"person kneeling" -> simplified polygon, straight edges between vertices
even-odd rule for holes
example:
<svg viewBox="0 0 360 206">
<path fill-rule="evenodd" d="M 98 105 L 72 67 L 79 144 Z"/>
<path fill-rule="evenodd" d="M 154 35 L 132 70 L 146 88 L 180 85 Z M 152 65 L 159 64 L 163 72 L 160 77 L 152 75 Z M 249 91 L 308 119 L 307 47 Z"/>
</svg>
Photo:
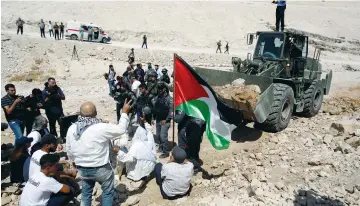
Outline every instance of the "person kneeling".
<svg viewBox="0 0 360 206">
<path fill-rule="evenodd" d="M 125 163 L 126 168 L 127 178 L 128 178 L 134 181 L 138 181 L 147 177 L 154 169 L 156 162 L 156 155 L 154 139 L 152 132 L 151 121 L 152 114 L 150 107 L 145 107 L 143 110 L 143 114 L 140 120 L 140 127 L 138 127 L 132 140 L 132 144 L 130 148 L 128 153 L 125 153 L 124 150 L 119 150 L 118 153 L 117 160 L 122 163 Z"/>
<path fill-rule="evenodd" d="M 46 154 L 41 157 L 40 161 L 41 171 L 36 172 L 30 178 L 26 184 L 22 193 L 20 201 L 20 206 L 45 205 L 49 206 L 60 205 L 67 205 L 74 197 L 70 187 L 66 185 L 60 183 L 50 176 L 56 173 L 57 167 L 60 157 L 54 154 Z"/>
<path fill-rule="evenodd" d="M 161 163 L 157 163 L 155 167 L 156 181 L 160 188 L 161 193 L 164 199 L 174 200 L 190 194 L 192 186 L 190 182 L 191 178 L 193 174 L 193 169 L 194 165 L 186 159 L 186 153 L 181 147 L 175 146 L 170 154 L 170 160 L 168 164 L 162 165 Z"/>
</svg>

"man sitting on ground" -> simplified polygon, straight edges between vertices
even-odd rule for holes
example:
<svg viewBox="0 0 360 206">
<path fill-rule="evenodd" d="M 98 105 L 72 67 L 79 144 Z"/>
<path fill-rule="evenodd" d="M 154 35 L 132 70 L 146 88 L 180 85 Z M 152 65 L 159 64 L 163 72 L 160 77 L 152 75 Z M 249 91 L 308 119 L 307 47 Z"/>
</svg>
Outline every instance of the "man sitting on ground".
<svg viewBox="0 0 360 206">
<path fill-rule="evenodd" d="M 67 205 L 74 196 L 69 186 L 60 183 L 50 176 L 56 173 L 57 169 L 58 162 L 60 158 L 58 155 L 52 154 L 44 154 L 40 160 L 40 164 L 41 170 L 34 173 L 26 184 L 22 193 L 20 201 L 20 206 L 46 205 L 48 206 L 61 205 Z"/>
<path fill-rule="evenodd" d="M 186 159 L 186 152 L 176 145 L 170 153 L 170 162 L 164 165 L 157 163 L 155 167 L 156 182 L 160 186 L 160 190 L 163 197 L 165 199 L 173 200 L 190 194 L 191 188 L 192 187 L 190 183 L 191 178 L 193 174 L 193 164 Z"/>
<path fill-rule="evenodd" d="M 152 132 L 151 119 L 152 115 L 150 107 L 145 107 L 141 118 L 140 125 L 137 129 L 133 138 L 131 147 L 128 153 L 124 153 L 123 150 L 119 150 L 117 158 L 119 162 L 125 163 L 126 167 L 127 178 L 132 179 L 130 180 L 138 181 L 150 175 L 150 174 L 154 169 L 156 162 L 156 156 L 155 145 L 153 136 Z"/>
</svg>

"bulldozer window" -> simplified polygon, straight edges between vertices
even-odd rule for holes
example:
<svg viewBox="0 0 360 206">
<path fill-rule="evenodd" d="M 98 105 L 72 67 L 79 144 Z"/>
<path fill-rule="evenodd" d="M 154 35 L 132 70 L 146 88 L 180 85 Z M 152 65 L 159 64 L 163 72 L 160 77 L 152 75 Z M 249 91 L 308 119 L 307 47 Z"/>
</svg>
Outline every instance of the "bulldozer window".
<svg viewBox="0 0 360 206">
<path fill-rule="evenodd" d="M 284 35 L 282 34 L 261 34 L 259 37 L 257 45 L 255 49 L 254 58 L 258 58 L 273 59 L 279 59 L 282 57 L 281 55 L 284 43 Z"/>
</svg>

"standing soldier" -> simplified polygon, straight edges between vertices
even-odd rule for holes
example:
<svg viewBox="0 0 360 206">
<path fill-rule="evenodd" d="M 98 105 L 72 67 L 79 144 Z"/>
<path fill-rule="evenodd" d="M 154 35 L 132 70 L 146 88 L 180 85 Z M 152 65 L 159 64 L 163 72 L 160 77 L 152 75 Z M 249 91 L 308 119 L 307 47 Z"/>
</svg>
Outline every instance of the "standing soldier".
<svg viewBox="0 0 360 206">
<path fill-rule="evenodd" d="M 229 54 L 229 46 L 227 41 L 225 48 L 226 49 L 224 53 L 224 54 L 227 53 Z"/>
<path fill-rule="evenodd" d="M 146 82 L 145 81 L 144 79 L 145 73 L 144 68 L 143 70 L 142 65 L 143 64 L 139 63 L 136 65 L 136 70 L 135 68 L 134 73 L 139 81 L 142 83 Z"/>
<path fill-rule="evenodd" d="M 159 143 L 159 146 L 158 151 L 162 153 L 159 158 L 164 158 L 168 157 L 171 150 L 171 145 L 169 144 L 168 137 L 168 131 L 170 127 L 170 122 L 172 118 L 173 101 L 172 99 L 166 90 L 166 86 L 167 85 L 159 83 L 158 88 L 159 93 L 153 100 L 154 109 L 154 114 L 156 117 L 156 129 L 155 142 Z"/>
<path fill-rule="evenodd" d="M 202 137 L 205 130 L 205 121 L 198 118 L 193 117 L 186 115 L 184 111 L 176 110 L 174 120 L 178 125 L 178 143 L 179 147 L 185 150 L 188 158 L 190 162 L 194 163 L 194 172 L 198 172 L 199 169 L 201 169 L 199 154 L 200 150 L 200 146 L 202 141 Z"/>
<path fill-rule="evenodd" d="M 134 48 L 132 48 L 130 54 L 128 56 L 128 63 L 130 64 L 134 63 L 135 59 L 134 50 Z"/>
<path fill-rule="evenodd" d="M 158 90 L 157 86 L 158 82 L 157 79 L 157 75 L 155 71 L 153 71 L 149 73 L 148 76 L 147 86 L 148 90 L 153 96 L 157 96 L 158 94 Z"/>
<path fill-rule="evenodd" d="M 162 71 L 162 76 L 160 77 L 160 81 L 167 83 L 165 84 L 170 84 L 170 78 L 167 72 L 169 71 L 165 68 L 163 68 Z"/>
<path fill-rule="evenodd" d="M 20 30 L 21 32 L 21 36 L 23 33 L 23 26 L 25 22 L 19 17 L 20 18 L 16 21 L 17 29 L 17 33 L 18 35 Z"/>
<path fill-rule="evenodd" d="M 42 18 L 39 24 L 40 31 L 41 33 L 41 37 L 46 38 L 45 33 L 45 24 L 43 20 Z"/>
<path fill-rule="evenodd" d="M 286 1 L 274 1 L 271 3 L 276 4 L 277 4 L 276 13 L 276 31 L 279 31 L 279 25 L 281 21 L 281 32 L 285 31 L 284 30 L 284 15 L 286 7 Z"/>
<path fill-rule="evenodd" d="M 56 39 L 59 40 L 59 26 L 55 21 L 54 29 L 55 33 L 54 38 L 55 36 L 55 41 Z"/>
<path fill-rule="evenodd" d="M 63 39 L 64 37 L 64 26 L 62 22 L 61 23 L 59 27 L 60 27 L 60 38 Z"/>
<path fill-rule="evenodd" d="M 148 63 L 148 68 L 146 72 L 145 73 L 145 81 L 147 82 L 149 79 L 149 74 L 153 72 L 155 72 L 156 74 L 156 72 L 152 67 L 151 63 Z"/>
<path fill-rule="evenodd" d="M 221 41 L 220 39 L 218 43 L 217 41 L 217 48 L 216 53 L 217 53 L 219 49 L 220 53 L 222 53 L 221 50 Z"/>
<path fill-rule="evenodd" d="M 145 34 L 143 37 L 143 41 L 142 48 L 143 48 L 145 44 L 146 48 L 147 50 L 147 37 Z"/>
</svg>

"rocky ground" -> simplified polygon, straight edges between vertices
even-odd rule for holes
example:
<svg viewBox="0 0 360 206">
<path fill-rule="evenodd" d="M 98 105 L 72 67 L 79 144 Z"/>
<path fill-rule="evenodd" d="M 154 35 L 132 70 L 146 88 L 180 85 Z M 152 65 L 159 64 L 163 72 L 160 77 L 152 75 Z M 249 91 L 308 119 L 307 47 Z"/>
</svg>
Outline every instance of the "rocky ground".
<svg viewBox="0 0 360 206">
<path fill-rule="evenodd" d="M 322 47 L 321 62 L 325 71 L 333 70 L 333 78 L 330 94 L 324 98 L 321 112 L 312 118 L 293 117 L 288 128 L 281 132 L 274 134 L 266 133 L 253 128 L 251 124 L 236 129 L 233 133 L 232 141 L 228 150 L 216 151 L 204 136 L 200 155 L 204 163 L 203 170 L 192 179 L 193 189 L 190 196 L 173 201 L 162 200 L 158 187 L 153 179 L 140 189 L 138 184 L 132 183 L 123 176 L 116 186 L 115 205 L 215 205 L 360 205 L 360 79 L 360 47 L 358 35 L 360 28 L 354 23 L 358 17 L 357 4 L 298 2 L 295 7 L 289 7 L 289 19 L 287 29 L 297 32 L 302 32 L 310 37 L 310 56 L 316 47 Z M 183 14 L 167 12 L 158 13 L 152 10 L 153 19 L 161 19 L 158 24 L 147 24 L 148 14 L 128 26 L 127 30 L 115 28 L 113 24 L 126 26 L 126 18 L 112 19 L 103 24 L 113 33 L 115 41 L 105 45 L 101 44 L 64 40 L 40 39 L 35 23 L 44 15 L 40 12 L 34 12 L 42 8 L 47 12 L 53 8 L 49 4 L 8 2 L 2 5 L 1 60 L 1 87 L 10 82 L 16 85 L 18 94 L 28 95 L 33 88 L 43 88 L 43 84 L 50 76 L 55 77 L 66 96 L 64 107 L 66 115 L 77 112 L 81 103 L 85 101 L 93 101 L 97 106 L 99 117 L 104 120 L 115 123 L 115 103 L 108 95 L 108 86 L 102 75 L 108 71 L 108 66 L 111 62 L 120 76 L 125 70 L 129 48 L 135 47 L 136 62 L 144 63 L 151 62 L 172 71 L 173 52 L 179 54 L 189 65 L 230 70 L 232 56 L 245 57 L 247 52 L 253 52 L 253 47 L 244 45 L 246 32 L 270 29 L 271 25 L 263 19 L 271 13 L 264 2 L 230 3 L 220 6 L 216 3 L 212 4 L 191 3 L 185 19 Z M 2 179 L 1 205 L 17 205 L 20 196 L 15 195 L 17 187 L 9 183 L 9 161 L 2 161 L 1 173 Z M 112 13 L 116 10 L 123 10 L 122 15 L 132 16 L 141 9 L 150 9 L 149 5 L 129 10 L 133 3 L 118 4 L 114 3 L 98 5 L 94 3 L 85 5 L 87 9 L 98 8 L 94 15 L 100 20 L 105 11 Z M 85 18 L 86 14 L 73 14 L 69 8 L 81 3 L 71 4 L 67 3 L 55 7 L 62 10 L 52 12 L 56 21 L 65 21 L 64 17 Z M 21 8 L 28 27 L 23 36 L 17 36 L 14 32 L 15 13 Z M 231 55 L 215 54 L 212 43 L 221 37 L 230 40 Z M 145 33 L 150 35 L 153 46 L 148 50 L 138 49 L 137 40 Z M 224 22 L 215 22 L 218 15 L 226 17 L 227 22 L 234 18 L 249 20 L 236 22 L 234 26 L 221 26 Z M 159 11 L 172 11 L 177 6 L 184 6 L 173 3 L 158 3 Z M 10 129 L 1 133 L 2 143 L 12 143 L 14 139 Z M 92 205 L 100 205 L 101 188 L 97 185 L 94 194 L 95 198 Z M 206 10 L 221 8 L 211 15 L 205 12 L 202 17 L 195 8 L 200 6 Z M 75 45 L 80 60 L 71 58 Z M 186 26 L 182 27 L 174 23 L 180 19 L 186 21 Z M 259 14 L 253 17 L 244 17 L 246 11 Z M 300 14 L 305 12 L 309 14 L 305 20 Z M 139 25 L 146 25 L 145 31 L 138 29 Z M 170 130 L 168 139 L 172 140 L 172 131 Z M 6 121 L 2 113 L 1 120 Z M 319 19 L 318 13 L 324 16 Z M 157 28 L 152 30 L 149 25 Z M 350 21 L 343 22 L 342 18 Z M 5 94 L 2 88 L 1 95 Z"/>
</svg>

